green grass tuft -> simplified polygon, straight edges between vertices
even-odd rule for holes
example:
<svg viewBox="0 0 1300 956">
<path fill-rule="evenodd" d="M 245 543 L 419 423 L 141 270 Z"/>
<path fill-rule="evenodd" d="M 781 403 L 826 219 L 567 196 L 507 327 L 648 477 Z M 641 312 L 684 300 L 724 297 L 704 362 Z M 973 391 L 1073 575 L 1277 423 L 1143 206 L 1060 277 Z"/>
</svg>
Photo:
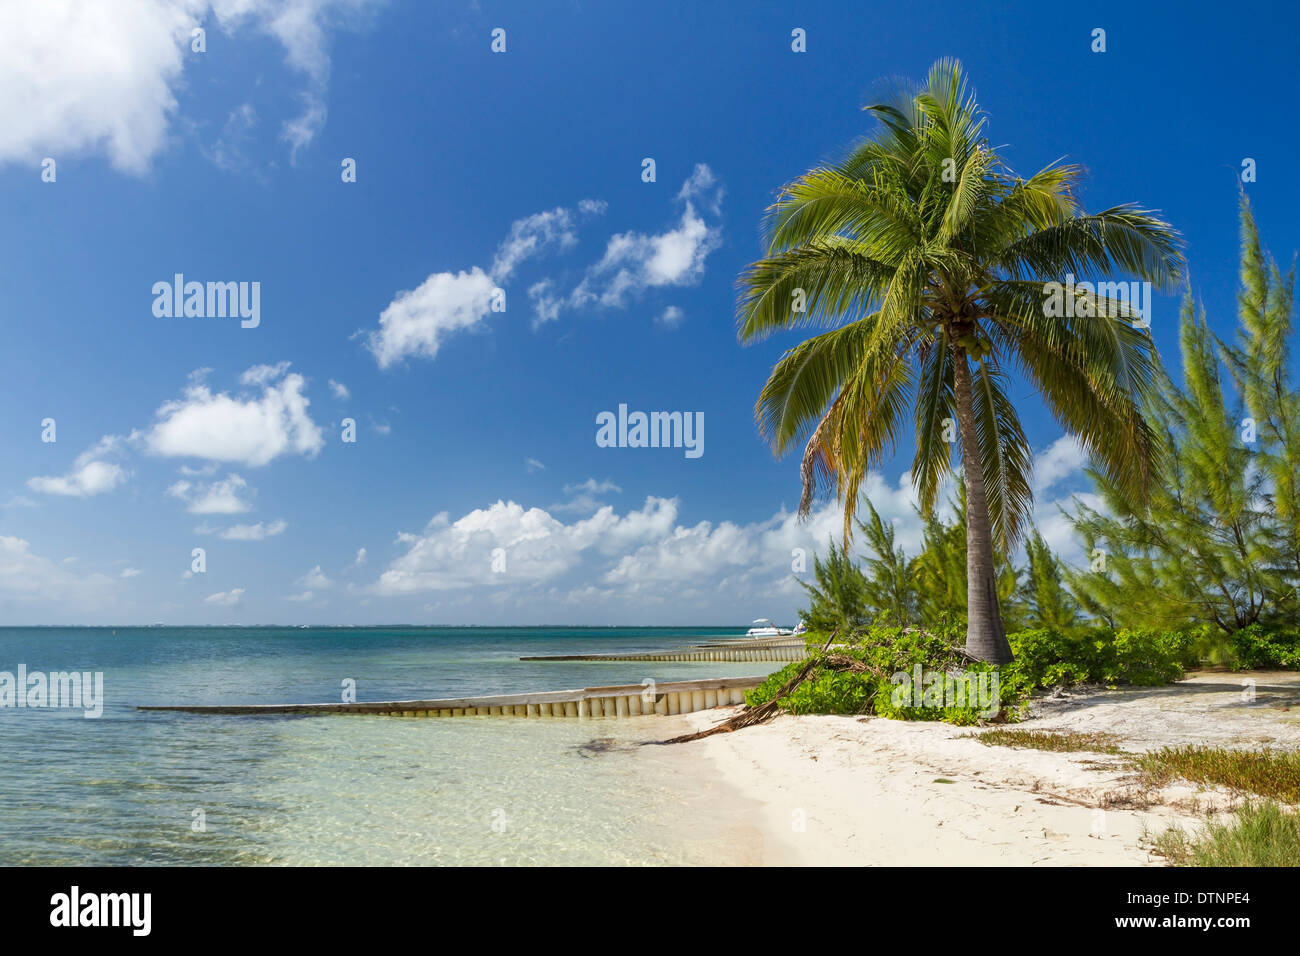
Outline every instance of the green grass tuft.
<svg viewBox="0 0 1300 956">
<path fill-rule="evenodd" d="M 1036 731 L 1012 729 L 996 729 L 977 734 L 967 735 L 989 746 L 1002 746 L 1033 749 L 1056 752 L 1085 752 L 1107 754 L 1121 754 L 1125 752 L 1114 743 L 1118 738 L 1112 734 L 1096 733 Z"/>
<path fill-rule="evenodd" d="M 1152 784 L 1160 784 L 1175 776 L 1197 783 L 1222 786 L 1230 790 L 1249 793 L 1291 804 L 1300 804 L 1300 753 L 1268 750 L 1252 751 L 1189 746 L 1178 748 L 1167 748 L 1142 755 L 1136 759 L 1136 766 Z"/>
<path fill-rule="evenodd" d="M 1176 865 L 1214 867 L 1292 867 L 1300 865 L 1300 817 L 1271 801 L 1244 806 L 1233 820 L 1209 822 L 1199 834 L 1191 835 L 1179 828 L 1171 828 L 1154 841 L 1155 850 Z"/>
</svg>

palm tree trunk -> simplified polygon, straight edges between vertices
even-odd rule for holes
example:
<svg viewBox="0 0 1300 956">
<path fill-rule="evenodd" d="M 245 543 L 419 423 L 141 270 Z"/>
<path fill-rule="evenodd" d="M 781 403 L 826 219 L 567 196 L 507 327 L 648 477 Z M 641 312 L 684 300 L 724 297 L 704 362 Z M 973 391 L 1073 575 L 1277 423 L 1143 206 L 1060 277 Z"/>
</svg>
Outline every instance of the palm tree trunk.
<svg viewBox="0 0 1300 956">
<path fill-rule="evenodd" d="M 994 664 L 1010 663 L 1013 656 L 1006 638 L 999 607 L 990 524 L 982 461 L 974 417 L 972 382 L 965 350 L 957 346 L 955 350 L 954 385 L 956 410 L 961 439 L 963 474 L 967 498 L 967 581 L 968 627 L 965 649 L 968 654 Z"/>
</svg>

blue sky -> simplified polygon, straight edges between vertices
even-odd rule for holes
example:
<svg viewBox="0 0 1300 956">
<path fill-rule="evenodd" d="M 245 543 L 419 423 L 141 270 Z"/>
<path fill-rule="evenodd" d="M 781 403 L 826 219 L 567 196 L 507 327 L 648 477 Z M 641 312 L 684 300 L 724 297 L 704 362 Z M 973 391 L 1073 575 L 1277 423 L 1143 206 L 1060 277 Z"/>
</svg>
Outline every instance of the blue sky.
<svg viewBox="0 0 1300 956">
<path fill-rule="evenodd" d="M 1101 4 L 1086 11 L 961 4 L 436 4 L 347 0 L 127 0 L 108 6 L 54 0 L 0 9 L 0 272 L 6 312 L 0 471 L 0 619 L 5 623 L 743 623 L 759 614 L 791 622 L 802 600 L 791 576 L 792 550 L 821 548 L 840 520 L 832 502 L 798 525 L 798 460 L 775 461 L 753 426 L 753 401 L 769 369 L 798 333 L 742 349 L 734 336 L 735 276 L 760 253 L 761 214 L 782 184 L 870 131 L 860 108 L 881 77 L 920 77 L 939 56 L 962 58 L 991 117 L 990 139 L 1025 173 L 1063 156 L 1088 168 L 1083 204 L 1094 209 L 1132 200 L 1160 210 L 1186 236 L 1190 278 L 1216 329 L 1231 329 L 1236 282 L 1237 178 L 1244 157 L 1256 160 L 1257 181 L 1247 186 L 1265 241 L 1283 261 L 1300 245 L 1293 167 L 1300 135 L 1277 105 L 1297 84 L 1293 7 Z M 1025 386 L 1020 409 L 1039 460 L 1038 519 L 1062 552 L 1078 551 L 1057 506 L 1087 488 L 1078 454 Z M 618 409 L 703 413 L 705 451 L 597 447 L 596 415 Z M 155 316 L 153 286 L 178 272 L 195 281 L 259 282 L 261 320 Z M 907 545 L 915 541 L 904 450 L 868 487 Z M 1157 299 L 1151 330 L 1167 361 L 1174 357 L 1176 300 Z M 791 51 L 793 29 L 806 30 L 807 53 Z M 343 159 L 356 160 L 356 182 L 341 181 Z M 1106 30 L 1106 53 L 1091 52 L 1096 27 Z M 505 290 L 505 311 L 491 311 L 491 289 Z M 206 30 L 206 50 L 191 50 L 194 26 Z M 505 29 L 505 53 L 491 51 L 493 29 Z M 205 571 L 193 573 L 192 549 L 205 549 Z M 42 441 L 43 419 L 54 419 L 56 442 Z M 642 181 L 644 158 L 655 159 L 655 182 Z M 346 418 L 356 421 L 356 442 L 341 440 Z"/>
</svg>

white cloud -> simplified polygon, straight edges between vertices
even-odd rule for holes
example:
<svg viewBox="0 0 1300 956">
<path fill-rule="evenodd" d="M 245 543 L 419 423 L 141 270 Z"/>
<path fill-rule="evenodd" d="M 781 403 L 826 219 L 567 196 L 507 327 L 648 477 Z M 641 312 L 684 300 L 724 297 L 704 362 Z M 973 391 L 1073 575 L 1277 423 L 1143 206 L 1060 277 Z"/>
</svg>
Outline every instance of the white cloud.
<svg viewBox="0 0 1300 956">
<path fill-rule="evenodd" d="M 214 528 L 205 524 L 195 528 L 195 533 L 202 534 L 215 534 L 223 540 L 246 541 L 256 541 L 279 535 L 287 529 L 287 522 L 281 518 L 267 523 L 259 522 L 252 524 L 236 524 L 223 529 Z"/>
<path fill-rule="evenodd" d="M 298 593 L 287 596 L 287 600 L 295 602 L 309 602 L 315 597 L 317 591 L 326 590 L 332 587 L 334 582 L 323 573 L 321 566 L 317 565 L 306 574 L 295 582 L 296 586 L 304 589 Z M 363 548 L 358 557 L 364 552 Z"/>
<path fill-rule="evenodd" d="M 316 565 L 305 575 L 296 582 L 299 586 L 307 589 L 322 590 L 332 587 L 333 583 L 323 572 L 320 565 Z"/>
<path fill-rule="evenodd" d="M 88 497 L 111 491 L 126 480 L 128 474 L 120 465 L 103 459 L 119 450 L 120 438 L 110 435 L 103 438 L 76 458 L 71 471 L 62 476 L 38 476 L 28 479 L 27 486 L 34 491 L 54 495 L 77 497 Z"/>
<path fill-rule="evenodd" d="M 241 382 L 262 387 L 260 395 L 233 397 L 225 392 L 213 393 L 205 383 L 190 384 L 182 399 L 166 403 L 157 410 L 158 421 L 140 437 L 149 453 L 166 457 L 193 457 L 222 462 L 236 462 L 257 468 L 280 456 L 292 453 L 313 457 L 324 445 L 323 433 L 307 413 L 310 402 L 303 393 L 306 381 L 299 373 L 284 374 L 287 362 L 276 366 L 255 366 L 243 374 Z"/>
<path fill-rule="evenodd" d="M 354 566 L 360 566 L 365 564 L 367 559 L 367 549 L 363 547 L 360 547 L 357 552 L 354 561 Z"/>
<path fill-rule="evenodd" d="M 345 401 L 350 398 L 350 391 L 345 385 L 329 378 L 328 385 L 335 397 L 341 401 Z"/>
<path fill-rule="evenodd" d="M 498 283 L 505 282 L 521 262 L 550 248 L 566 249 L 577 243 L 577 237 L 571 213 L 562 206 L 551 210 L 537 213 L 513 222 L 507 236 L 500 245 L 490 271 L 491 276 Z"/>
<path fill-rule="evenodd" d="M 677 196 L 678 200 L 686 202 L 697 200 L 707 205 L 713 215 L 720 215 L 724 191 L 708 164 L 698 163 L 694 168 L 692 174 L 683 184 Z"/>
<path fill-rule="evenodd" d="M 189 477 L 209 477 L 218 471 L 218 463 L 214 462 L 210 462 L 206 464 L 198 467 L 193 467 L 186 465 L 181 465 L 178 470 L 182 475 Z"/>
<path fill-rule="evenodd" d="M 528 295 L 533 305 L 534 317 L 532 324 L 534 329 L 547 322 L 557 320 L 564 305 L 563 298 L 555 294 L 555 283 L 552 279 L 546 278 L 538 281 L 528 288 Z"/>
<path fill-rule="evenodd" d="M 469 271 L 432 273 L 413 291 L 400 291 L 380 315 L 380 327 L 367 333 L 366 344 L 382 369 L 410 357 L 435 358 L 444 340 L 451 334 L 480 326 L 491 313 L 493 291 L 507 281 L 522 262 L 553 250 L 570 248 L 577 240 L 575 217 L 567 208 L 559 207 L 515 220 L 495 253 L 493 263 L 487 270 L 475 265 Z M 595 200 L 581 200 L 578 211 L 584 215 L 603 214 L 605 203 Z M 548 287 L 546 280 L 531 287 L 528 294 L 536 301 L 535 289 Z"/>
<path fill-rule="evenodd" d="M 547 581 L 575 567 L 584 552 L 617 548 L 662 531 L 674 521 L 676 502 L 648 497 L 643 508 L 619 518 L 608 506 L 589 518 L 565 525 L 540 508 L 525 509 L 516 503 L 499 501 L 486 509 L 475 510 L 453 523 L 445 512 L 432 519 L 421 534 L 402 534 L 398 540 L 409 547 L 406 554 L 393 561 L 377 582 L 379 592 L 391 594 L 454 589 L 473 585 Z"/>
<path fill-rule="evenodd" d="M 228 591 L 215 593 L 205 598 L 204 603 L 222 606 L 231 607 L 239 605 L 245 592 L 245 588 L 234 588 Z"/>
<path fill-rule="evenodd" d="M 0 535 L 0 601 L 36 606 L 47 604 L 58 614 L 63 615 L 70 609 L 85 609 L 103 611 L 113 600 L 117 592 L 118 582 L 102 574 L 78 575 L 54 562 L 31 552 L 29 542 L 17 537 Z"/>
<path fill-rule="evenodd" d="M 598 481 L 592 477 L 583 482 L 566 484 L 563 489 L 567 500 L 549 506 L 549 510 L 559 513 L 591 514 L 604 506 L 603 495 L 610 493 L 621 493 L 622 489 L 609 479 Z"/>
<path fill-rule="evenodd" d="M 598 480 L 594 478 L 589 478 L 583 482 L 567 484 L 563 487 L 565 494 L 574 494 L 580 492 L 584 492 L 592 494 L 599 494 L 611 492 L 621 493 L 622 489 L 610 479 Z"/>
<path fill-rule="evenodd" d="M 540 460 L 529 457 L 525 459 L 525 465 L 527 473 L 531 474 L 540 471 L 545 470 L 546 466 Z"/>
<path fill-rule="evenodd" d="M 89 150 L 103 150 L 118 169 L 141 173 L 162 145 L 170 116 L 178 106 L 173 91 L 183 66 L 182 45 L 204 5 L 153 0 L 119 0 L 111 4 L 48 0 L 41 3 L 6 3 L 0 6 L 0 87 L 7 92 L 0 99 L 0 161 L 38 162 L 43 155 L 61 156 Z"/>
<path fill-rule="evenodd" d="M 694 285 L 703 277 L 707 257 L 721 242 L 720 226 L 709 224 L 697 210 L 697 201 L 715 216 L 720 215 L 722 190 L 710 168 L 698 163 L 676 196 L 684 208 L 676 226 L 658 234 L 647 234 L 631 231 L 614 235 L 608 241 L 602 258 L 588 268 L 582 281 L 566 296 L 556 295 L 549 279 L 535 284 L 528 290 L 535 312 L 534 326 L 556 319 L 563 309 L 596 305 L 607 308 L 622 308 L 648 289 Z M 671 306 L 659 319 L 671 325 L 681 318 L 681 310 Z"/>
<path fill-rule="evenodd" d="M 689 204 L 677 226 L 661 234 L 652 235 L 630 232 L 615 235 L 609 240 L 603 258 L 593 266 L 570 298 L 574 307 L 593 303 L 614 308 L 624 307 L 631 297 L 653 287 L 693 285 L 703 275 L 705 259 L 718 245 L 719 235 Z"/>
<path fill-rule="evenodd" d="M 1053 486 L 1070 477 L 1078 477 L 1088 460 L 1086 453 L 1076 436 L 1067 434 L 1060 437 L 1045 449 L 1034 456 L 1033 465 L 1033 489 L 1036 496 L 1050 490 Z"/>
<path fill-rule="evenodd" d="M 245 103 L 230 112 L 216 141 L 209 147 L 200 147 L 203 154 L 218 167 L 228 172 L 241 172 L 253 165 L 254 159 L 249 155 L 253 129 L 257 126 L 258 118 L 255 108 L 249 103 Z"/>
<path fill-rule="evenodd" d="M 367 345 L 382 369 L 409 357 L 435 358 L 445 336 L 451 333 L 471 328 L 481 323 L 490 312 L 494 282 L 482 269 L 475 267 L 469 272 L 431 274 L 416 290 L 400 292 L 380 316 L 380 327 L 368 335 Z"/>
<path fill-rule="evenodd" d="M 252 366 L 240 375 L 240 383 L 244 385 L 262 386 L 279 379 L 285 374 L 291 365 L 290 361 L 282 361 L 274 364 L 263 364 Z"/>
<path fill-rule="evenodd" d="M 178 111 L 177 91 L 184 85 L 183 70 L 200 55 L 191 52 L 191 30 L 202 23 L 209 32 L 218 25 L 229 34 L 246 26 L 276 39 L 284 49 L 287 64 L 304 78 L 301 113 L 283 124 L 282 135 L 294 152 L 312 140 L 325 120 L 324 93 L 329 74 L 328 35 L 333 27 L 374 5 L 370 0 L 114 0 L 109 4 L 79 0 L 43 0 L 35 3 L 9 2 L 0 5 L 0 100 L 0 162 L 37 162 L 44 156 L 61 157 L 84 153 L 103 153 L 118 170 L 140 175 L 166 143 L 169 126 Z M 230 147 L 219 139 L 215 157 L 230 161 Z M 209 35 L 209 50 L 219 41 Z"/>
<path fill-rule="evenodd" d="M 670 329 L 675 328 L 680 325 L 684 318 L 684 313 L 679 307 L 670 305 L 661 314 L 656 317 L 655 321 L 659 324 Z"/>
<path fill-rule="evenodd" d="M 242 492 L 248 487 L 246 480 L 232 472 L 225 479 L 204 485 L 184 480 L 175 483 L 166 490 L 168 494 L 185 502 L 189 513 L 196 514 L 234 514 L 245 513 L 251 509 L 251 504 L 242 498 Z"/>
<path fill-rule="evenodd" d="M 142 573 L 139 569 L 128 567 L 121 572 L 120 577 L 124 579 L 130 579 L 138 576 Z"/>
</svg>

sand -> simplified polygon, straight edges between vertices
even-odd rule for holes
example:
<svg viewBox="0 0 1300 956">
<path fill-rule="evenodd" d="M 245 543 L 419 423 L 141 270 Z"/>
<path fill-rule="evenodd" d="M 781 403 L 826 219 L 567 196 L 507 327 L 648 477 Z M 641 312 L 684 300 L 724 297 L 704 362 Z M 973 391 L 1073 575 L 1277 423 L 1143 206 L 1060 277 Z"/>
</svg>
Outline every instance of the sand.
<svg viewBox="0 0 1300 956">
<path fill-rule="evenodd" d="M 758 805 L 728 836 L 749 841 L 749 862 L 802 865 L 1165 865 L 1143 836 L 1176 825 L 1190 828 L 1239 802 L 1239 796 L 1182 783 L 1149 792 L 1111 756 L 987 746 L 969 737 L 979 729 L 875 718 L 782 716 L 766 724 L 681 745 L 705 756 L 720 779 Z M 1137 751 L 1192 744 L 1244 748 L 1300 748 L 1300 675 L 1292 673 L 1200 673 L 1165 688 L 1096 689 L 1036 700 L 1020 729 L 1109 733 L 1124 750 Z M 722 708 L 685 717 L 696 729 L 710 726 L 736 711 Z M 1254 700 L 1243 695 L 1244 680 L 1254 680 Z"/>
</svg>

